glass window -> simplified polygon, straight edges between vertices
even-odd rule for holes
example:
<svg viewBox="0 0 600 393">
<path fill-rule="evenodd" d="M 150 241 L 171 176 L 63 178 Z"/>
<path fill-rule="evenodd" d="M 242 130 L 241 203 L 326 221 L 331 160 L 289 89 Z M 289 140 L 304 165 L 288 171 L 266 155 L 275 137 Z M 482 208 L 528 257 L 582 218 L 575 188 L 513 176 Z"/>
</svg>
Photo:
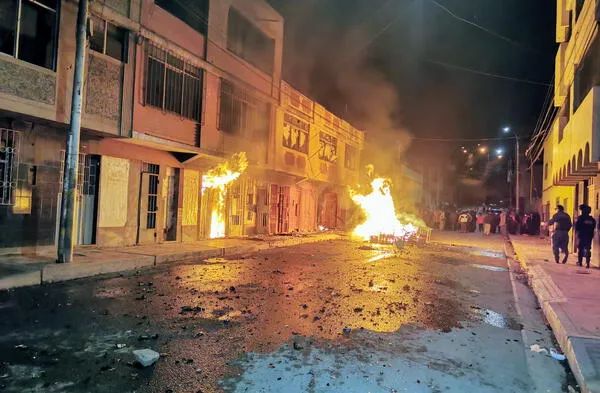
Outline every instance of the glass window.
<svg viewBox="0 0 600 393">
<path fill-rule="evenodd" d="M 89 40 L 90 45 L 90 49 L 91 49 L 97 52 L 104 53 L 104 44 L 105 28 L 106 22 L 92 15 L 91 20 L 93 28 L 93 33 Z"/>
<path fill-rule="evenodd" d="M 127 46 L 127 31 L 96 17 L 92 17 L 93 31 L 93 35 L 90 39 L 90 49 L 97 52 L 107 55 L 119 61 L 126 62 L 127 58 L 126 50 Z"/>
<path fill-rule="evenodd" d="M 15 40 L 17 13 L 17 3 L 14 1 L 0 1 L 0 52 L 14 56 Z"/>
<path fill-rule="evenodd" d="M 247 19 L 234 9 L 230 7 L 228 18 L 228 24 L 227 47 L 229 50 L 264 72 L 270 75 L 273 71 L 274 61 L 275 41 L 266 35 L 258 28 Z"/>
<path fill-rule="evenodd" d="M 156 5 L 160 7 L 182 21 L 195 30 L 203 34 L 206 34 L 208 22 L 208 0 L 155 0 Z"/>
<path fill-rule="evenodd" d="M 22 60 L 46 68 L 53 69 L 55 60 L 57 18 L 56 3 L 52 6 L 26 0 L 21 0 L 21 18 L 18 27 L 18 52 L 17 57 Z M 45 1 L 48 4 L 57 2 Z"/>
</svg>

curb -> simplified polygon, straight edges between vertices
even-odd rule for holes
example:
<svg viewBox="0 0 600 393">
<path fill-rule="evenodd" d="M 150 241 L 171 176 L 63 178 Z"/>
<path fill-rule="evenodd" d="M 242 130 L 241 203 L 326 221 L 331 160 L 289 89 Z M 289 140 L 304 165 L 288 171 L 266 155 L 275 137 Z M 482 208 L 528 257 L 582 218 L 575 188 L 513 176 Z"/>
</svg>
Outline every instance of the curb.
<svg viewBox="0 0 600 393">
<path fill-rule="evenodd" d="M 16 288 L 61 282 L 77 279 L 93 277 L 105 274 L 111 274 L 164 265 L 175 264 L 212 258 L 237 256 L 267 249 L 287 247 L 296 245 L 343 239 L 342 235 L 334 234 L 329 234 L 316 237 L 296 238 L 269 241 L 261 244 L 253 244 L 200 250 L 196 251 L 177 252 L 169 254 L 155 255 L 137 253 L 133 251 L 120 251 L 125 257 L 109 260 L 82 263 L 62 264 L 49 264 L 38 270 L 8 276 L 0 279 L 0 290 L 7 290 Z"/>
<path fill-rule="evenodd" d="M 528 275 L 530 285 L 539 302 L 544 315 L 551 327 L 561 349 L 567 358 L 569 364 L 582 393 L 600 393 L 600 374 L 591 358 L 590 351 L 600 352 L 600 339 L 594 338 L 573 336 L 568 334 L 569 328 L 573 325 L 563 313 L 560 306 L 567 303 L 567 299 L 549 275 L 545 273 L 540 266 L 528 266 L 526 259 L 520 255 L 511 238 L 507 238 L 513 249 L 517 260 Z"/>
</svg>

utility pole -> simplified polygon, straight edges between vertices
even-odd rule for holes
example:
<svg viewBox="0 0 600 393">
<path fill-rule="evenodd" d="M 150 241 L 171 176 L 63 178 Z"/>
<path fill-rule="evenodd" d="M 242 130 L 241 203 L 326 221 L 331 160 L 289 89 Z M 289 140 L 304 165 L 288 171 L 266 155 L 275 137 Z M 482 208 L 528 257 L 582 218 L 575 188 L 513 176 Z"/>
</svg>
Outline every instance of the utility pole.
<svg viewBox="0 0 600 393">
<path fill-rule="evenodd" d="M 57 263 L 72 263 L 74 240 L 74 216 L 76 204 L 78 176 L 78 169 L 81 123 L 83 80 L 85 66 L 87 38 L 88 0 L 79 0 L 79 4 L 76 29 L 76 51 L 75 58 L 70 122 L 71 126 L 68 135 L 65 159 L 61 206 L 59 234 L 57 254 Z"/>
</svg>

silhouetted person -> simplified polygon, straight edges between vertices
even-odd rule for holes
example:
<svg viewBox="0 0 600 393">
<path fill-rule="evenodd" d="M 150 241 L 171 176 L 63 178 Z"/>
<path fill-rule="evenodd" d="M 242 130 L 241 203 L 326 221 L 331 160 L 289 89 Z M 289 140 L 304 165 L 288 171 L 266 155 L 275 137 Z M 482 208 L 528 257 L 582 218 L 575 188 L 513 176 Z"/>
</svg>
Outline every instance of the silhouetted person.
<svg viewBox="0 0 600 393">
<path fill-rule="evenodd" d="M 576 233 L 578 238 L 578 260 L 577 265 L 582 266 L 584 256 L 586 260 L 586 267 L 590 269 L 591 252 L 592 242 L 596 226 L 596 221 L 590 214 L 592 209 L 587 205 L 583 204 L 579 206 L 581 214 L 577 219 L 575 226 Z"/>
<path fill-rule="evenodd" d="M 555 261 L 558 265 L 559 261 L 559 253 L 562 249 L 565 255 L 562 261 L 563 264 L 567 263 L 568 255 L 569 232 L 572 227 L 572 222 L 570 216 L 564 212 L 564 207 L 558 204 L 555 210 L 556 212 L 549 222 L 550 226 L 554 225 L 554 231 L 552 235 L 552 245 Z"/>
</svg>

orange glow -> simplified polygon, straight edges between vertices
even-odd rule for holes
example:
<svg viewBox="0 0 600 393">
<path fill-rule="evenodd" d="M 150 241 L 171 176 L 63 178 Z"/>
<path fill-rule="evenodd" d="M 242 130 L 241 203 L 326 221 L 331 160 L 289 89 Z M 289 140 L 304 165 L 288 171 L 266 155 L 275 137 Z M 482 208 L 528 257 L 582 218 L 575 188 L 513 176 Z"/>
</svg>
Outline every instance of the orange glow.
<svg viewBox="0 0 600 393">
<path fill-rule="evenodd" d="M 234 154 L 230 160 L 210 170 L 203 176 L 202 181 L 203 189 L 216 189 L 216 200 L 212 206 L 211 217 L 210 231 L 209 238 L 220 238 L 225 236 L 226 227 L 225 200 L 227 192 L 227 185 L 234 181 L 246 170 L 248 163 L 246 153 L 243 152 Z"/>
<path fill-rule="evenodd" d="M 399 238 L 407 239 L 418 233 L 418 228 L 412 224 L 402 224 L 398 219 L 391 193 L 389 180 L 382 178 L 376 178 L 371 182 L 372 190 L 369 194 L 363 195 L 350 190 L 350 195 L 352 199 L 363 211 L 366 217 L 365 222 L 357 226 L 352 234 L 365 240 L 370 240 L 372 236 L 389 235 Z"/>
</svg>

